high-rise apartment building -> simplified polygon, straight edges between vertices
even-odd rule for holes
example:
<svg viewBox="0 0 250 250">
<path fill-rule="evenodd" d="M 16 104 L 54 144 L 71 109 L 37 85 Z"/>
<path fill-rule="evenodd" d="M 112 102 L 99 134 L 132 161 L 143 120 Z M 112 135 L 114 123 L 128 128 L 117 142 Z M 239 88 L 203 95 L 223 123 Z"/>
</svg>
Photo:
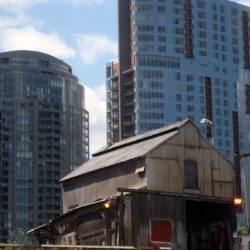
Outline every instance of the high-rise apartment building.
<svg viewBox="0 0 250 250">
<path fill-rule="evenodd" d="M 107 131 L 107 139 L 109 143 L 171 123 L 187 118 L 192 119 L 213 142 L 215 146 L 234 161 L 236 173 L 236 194 L 240 196 L 240 163 L 241 159 L 240 154 L 250 152 L 250 11 L 249 7 L 225 0 L 118 0 L 119 57 L 118 63 L 108 63 L 106 68 L 107 90 L 107 114 L 108 118 Z M 250 180 L 248 179 L 246 185 L 247 190 L 250 191 Z M 245 158 L 246 167 L 250 170 L 249 162 Z M 206 124 L 200 124 L 201 119 Z"/>
<path fill-rule="evenodd" d="M 14 51 L 10 52 L 0 53 L 0 243 L 8 240 L 8 231 L 20 228 L 24 231 L 47 222 L 60 214 L 61 208 L 61 200 L 59 179 L 83 163 L 89 156 L 88 135 L 88 113 L 85 109 L 84 99 L 84 89 L 72 72 L 71 67 L 62 61 L 49 55 L 38 52 L 26 51 Z"/>
<path fill-rule="evenodd" d="M 119 125 L 119 114 L 120 116 L 119 107 L 119 79 L 118 75 L 119 65 L 117 62 L 111 62 L 106 64 L 106 68 L 107 90 L 106 100 L 107 108 L 106 106 L 107 114 L 107 143 L 108 145 L 112 144 L 112 143 L 120 140 Z"/>
</svg>

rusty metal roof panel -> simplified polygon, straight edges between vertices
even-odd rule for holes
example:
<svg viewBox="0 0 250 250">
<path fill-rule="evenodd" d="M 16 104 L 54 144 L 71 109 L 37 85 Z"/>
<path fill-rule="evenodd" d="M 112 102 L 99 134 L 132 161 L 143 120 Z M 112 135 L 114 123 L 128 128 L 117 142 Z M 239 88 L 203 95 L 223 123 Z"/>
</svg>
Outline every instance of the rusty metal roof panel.
<svg viewBox="0 0 250 250">
<path fill-rule="evenodd" d="M 129 161 L 144 156 L 149 152 L 166 141 L 179 133 L 179 130 L 173 130 L 171 132 L 144 140 L 138 140 L 131 144 L 127 143 L 127 144 L 121 143 L 124 145 L 121 147 L 116 147 L 116 150 L 106 151 L 103 153 L 86 162 L 78 168 L 60 180 L 61 182 L 95 171 L 108 167 L 121 163 Z M 125 141 L 130 141 L 129 139 Z"/>
</svg>

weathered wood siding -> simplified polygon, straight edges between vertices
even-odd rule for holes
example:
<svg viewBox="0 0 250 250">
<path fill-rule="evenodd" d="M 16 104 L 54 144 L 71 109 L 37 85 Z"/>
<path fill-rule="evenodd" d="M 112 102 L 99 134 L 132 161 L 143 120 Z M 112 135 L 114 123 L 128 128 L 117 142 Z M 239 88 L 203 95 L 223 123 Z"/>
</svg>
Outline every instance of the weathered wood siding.
<svg viewBox="0 0 250 250">
<path fill-rule="evenodd" d="M 120 165 L 93 172 L 87 175 L 81 176 L 79 178 L 75 178 L 68 181 L 63 184 L 64 194 L 63 193 L 64 205 L 64 213 L 68 211 L 71 208 L 78 206 L 82 206 L 95 201 L 99 199 L 111 197 L 115 195 L 121 194 L 117 192 L 117 187 L 130 188 L 140 188 L 146 186 L 145 175 L 142 173 L 136 173 L 136 169 L 142 167 L 142 165 L 146 165 L 142 161 L 132 162 Z"/>
<path fill-rule="evenodd" d="M 233 198 L 233 189 L 234 173 L 232 164 L 225 158 L 212 146 L 204 139 L 200 136 L 196 128 L 190 124 L 188 124 L 182 129 L 181 129 L 179 134 L 149 153 L 146 157 L 146 166 L 147 188 L 153 190 L 157 190 L 169 192 L 185 193 L 184 160 L 192 160 L 197 162 L 198 174 L 198 184 L 200 195 L 222 198 Z"/>
<path fill-rule="evenodd" d="M 151 219 L 166 219 L 171 221 L 172 225 L 172 232 L 173 238 L 171 243 L 164 243 L 164 247 L 165 246 L 173 247 L 175 249 L 186 249 L 186 230 L 185 207 L 185 200 L 180 197 L 172 197 L 161 195 L 139 194 L 133 194 L 132 203 L 132 245 L 140 248 L 144 246 L 152 246 L 157 242 L 152 242 L 151 237 Z"/>
<path fill-rule="evenodd" d="M 188 192 L 185 188 L 184 164 L 184 160 L 192 160 L 197 162 L 198 172 L 198 189 L 199 195 L 221 198 L 233 198 L 233 188 L 234 174 L 232 164 L 215 149 L 208 141 L 201 137 L 197 129 L 190 122 L 180 129 L 179 134 L 169 139 L 164 143 L 156 148 L 146 155 L 145 163 L 142 159 L 136 159 L 125 164 L 121 163 L 115 166 L 96 171 L 70 180 L 63 183 L 64 193 L 64 213 L 74 207 L 84 205 L 102 198 L 111 197 L 118 194 L 117 187 L 132 188 L 141 188 L 146 186 L 148 190 L 156 190 L 169 192 L 182 193 Z M 136 173 L 136 169 L 140 168 L 146 165 L 146 174 L 142 173 Z"/>
</svg>

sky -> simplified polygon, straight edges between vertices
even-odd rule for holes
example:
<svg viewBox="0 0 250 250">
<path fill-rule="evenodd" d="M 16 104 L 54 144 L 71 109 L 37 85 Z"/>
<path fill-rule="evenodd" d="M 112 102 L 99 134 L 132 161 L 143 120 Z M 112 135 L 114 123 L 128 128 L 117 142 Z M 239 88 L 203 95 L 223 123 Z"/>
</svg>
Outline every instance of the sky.
<svg viewBox="0 0 250 250">
<path fill-rule="evenodd" d="M 106 107 L 105 66 L 107 62 L 117 59 L 117 9 L 116 0 L 0 0 L 0 52 L 23 49 L 40 51 L 57 57 L 72 66 L 73 74 L 77 76 L 80 83 L 84 85 L 85 89 L 85 106 L 90 115 L 90 152 L 93 153 L 97 151 L 106 144 Z M 250 6 L 250 0 L 233 0 L 235 1 Z"/>
</svg>

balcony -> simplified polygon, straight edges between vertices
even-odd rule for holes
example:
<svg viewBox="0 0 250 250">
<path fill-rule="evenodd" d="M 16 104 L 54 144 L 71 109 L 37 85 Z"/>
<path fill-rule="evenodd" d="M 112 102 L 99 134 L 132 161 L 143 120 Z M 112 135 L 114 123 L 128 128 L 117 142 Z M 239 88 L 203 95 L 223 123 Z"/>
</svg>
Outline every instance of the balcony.
<svg viewBox="0 0 250 250">
<path fill-rule="evenodd" d="M 185 38 L 190 41 L 193 40 L 193 36 L 192 32 L 186 32 L 185 34 Z"/>
<path fill-rule="evenodd" d="M 119 90 L 118 84 L 113 84 L 111 88 L 112 91 L 115 92 Z"/>
<path fill-rule="evenodd" d="M 194 58 L 194 54 L 192 50 L 188 50 L 185 52 L 185 56 L 188 58 Z"/>
<path fill-rule="evenodd" d="M 122 124 L 124 127 L 131 127 L 135 125 L 136 124 L 132 121 L 128 121 L 130 120 L 126 121 L 123 121 Z"/>
<path fill-rule="evenodd" d="M 118 95 L 115 95 L 111 97 L 112 102 L 113 101 L 117 101 L 119 99 Z"/>
<path fill-rule="evenodd" d="M 122 139 L 134 136 L 135 134 L 134 130 L 132 129 L 131 128 L 128 132 L 128 130 L 123 132 L 123 134 Z"/>
<path fill-rule="evenodd" d="M 119 130 L 119 126 L 117 122 L 116 124 L 114 121 L 112 128 L 112 131 L 118 131 Z"/>
<path fill-rule="evenodd" d="M 192 9 L 192 5 L 190 1 L 186 1 L 188 2 L 184 3 L 184 9 L 187 10 L 191 10 Z"/>
<path fill-rule="evenodd" d="M 130 97 L 134 95 L 134 91 L 132 90 L 130 90 L 124 93 L 125 98 L 126 97 Z"/>
<path fill-rule="evenodd" d="M 186 51 L 193 51 L 193 43 L 191 42 L 189 42 L 185 44 L 185 47 Z"/>
<path fill-rule="evenodd" d="M 112 116 L 112 122 L 115 122 L 119 120 L 119 117 L 118 116 L 114 116 L 113 118 Z"/>
<path fill-rule="evenodd" d="M 111 79 L 113 81 L 114 81 L 119 79 L 119 75 L 117 74 L 118 75 L 111 76 L 110 80 Z"/>
<path fill-rule="evenodd" d="M 131 102 L 124 102 L 124 104 L 122 104 L 126 107 L 129 107 L 134 106 L 134 101 L 129 101 Z"/>
<path fill-rule="evenodd" d="M 193 17 L 191 11 L 187 11 L 184 15 L 185 21 L 190 20 L 192 20 Z"/>
<path fill-rule="evenodd" d="M 134 111 L 132 109 L 132 111 L 124 113 L 123 116 L 126 117 L 131 117 L 135 115 Z"/>
<path fill-rule="evenodd" d="M 110 109 L 113 111 L 118 111 L 119 109 L 119 107 L 118 106 L 114 106 Z"/>
<path fill-rule="evenodd" d="M 124 75 L 133 75 L 134 73 L 134 69 L 132 68 L 130 68 L 122 72 Z"/>
<path fill-rule="evenodd" d="M 134 85 L 134 81 L 132 80 L 130 81 L 128 81 L 123 84 L 124 86 L 129 87 Z"/>
</svg>

